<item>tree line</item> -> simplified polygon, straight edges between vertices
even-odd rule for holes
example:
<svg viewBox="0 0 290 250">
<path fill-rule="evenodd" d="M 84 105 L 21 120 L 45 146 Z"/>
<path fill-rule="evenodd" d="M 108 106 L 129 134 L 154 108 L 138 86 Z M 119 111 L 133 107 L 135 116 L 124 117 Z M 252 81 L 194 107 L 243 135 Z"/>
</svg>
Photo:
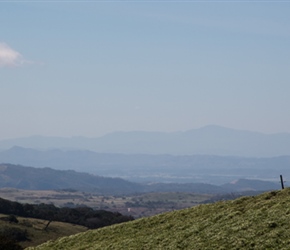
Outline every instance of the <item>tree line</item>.
<svg viewBox="0 0 290 250">
<path fill-rule="evenodd" d="M 16 202 L 14 202 L 0 198 L 0 213 L 33 218 L 42 219 L 50 221 L 57 221 L 70 223 L 84 226 L 90 229 L 94 229 L 110 225 L 124 222 L 133 220 L 134 218 L 131 216 L 122 215 L 121 213 L 102 210 L 95 210 L 89 207 L 80 207 L 72 208 L 64 207 L 60 208 L 55 206 L 52 204 L 23 204 Z"/>
</svg>

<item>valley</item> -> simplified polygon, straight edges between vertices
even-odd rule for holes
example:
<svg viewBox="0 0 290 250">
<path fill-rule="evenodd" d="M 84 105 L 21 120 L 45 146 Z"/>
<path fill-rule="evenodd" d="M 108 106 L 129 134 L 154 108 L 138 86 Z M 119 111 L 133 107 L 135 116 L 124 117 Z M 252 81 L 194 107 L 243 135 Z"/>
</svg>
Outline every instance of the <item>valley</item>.
<svg viewBox="0 0 290 250">
<path fill-rule="evenodd" d="M 284 175 L 285 180 L 290 179 L 290 175 L 288 169 L 290 165 L 290 155 L 285 155 L 270 157 L 246 157 L 209 155 L 164 155 L 136 154 L 102 153 L 86 150 L 51 149 L 41 150 L 16 146 L 0 152 L 0 163 L 8 163 L 16 165 L 28 166 L 36 168 L 51 168 L 55 170 L 73 170 L 77 172 L 83 172 L 98 176 L 115 178 L 115 183 L 118 177 L 131 182 L 144 183 L 154 183 L 159 182 L 166 183 L 205 183 L 215 185 L 221 185 L 241 178 L 266 180 L 276 182 L 280 174 Z M 88 187 L 92 184 L 88 182 Z M 133 189 L 137 189 L 136 184 Z"/>
<path fill-rule="evenodd" d="M 22 203 L 35 204 L 39 204 L 43 203 L 48 204 L 52 204 L 58 207 L 70 207 L 70 208 L 86 206 L 98 210 L 106 210 L 114 212 L 119 212 L 125 215 L 130 215 L 135 218 L 146 217 L 165 212 L 175 210 L 191 207 L 199 204 L 215 196 L 213 195 L 205 194 L 173 192 L 167 193 L 151 193 L 121 196 L 100 195 L 73 190 L 22 190 L 11 188 L 0 188 L 0 195 L 1 198 Z"/>
</svg>

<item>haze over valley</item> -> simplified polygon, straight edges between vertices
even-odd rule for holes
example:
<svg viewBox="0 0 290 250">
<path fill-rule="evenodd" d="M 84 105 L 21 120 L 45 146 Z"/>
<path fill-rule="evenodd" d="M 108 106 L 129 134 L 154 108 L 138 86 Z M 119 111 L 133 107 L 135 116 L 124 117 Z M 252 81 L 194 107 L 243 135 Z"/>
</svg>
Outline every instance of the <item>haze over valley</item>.
<svg viewBox="0 0 290 250">
<path fill-rule="evenodd" d="M 288 3 L 233 1 L 218 2 L 180 1 L 141 1 L 120 1 L 95 1 L 70 3 L 65 1 L 45 2 L 0 2 L 0 112 L 1 116 L 0 143 L 0 162 L 41 168 L 45 167 L 86 172 L 99 176 L 118 177 L 137 182 L 202 182 L 214 184 L 223 184 L 242 178 L 269 180 L 276 182 L 281 173 L 287 179 L 290 150 L 289 47 L 290 42 Z"/>
<path fill-rule="evenodd" d="M 289 233 L 290 139 L 290 62 L 290 1 L 235 0 L 44 0 L 0 0 L 0 249 L 20 249 L 70 235 L 55 242 L 48 242 L 36 249 L 163 249 L 290 249 Z M 107 226 L 103 229 L 71 236 L 76 233 Z"/>
<path fill-rule="evenodd" d="M 245 131 L 241 131 L 212 125 L 198 129 L 184 132 L 168 133 L 146 132 L 119 132 L 98 138 L 86 138 L 82 137 L 74 138 L 32 137 L 0 141 L 1 150 L 0 155 L 0 162 L 36 167 L 48 167 L 61 170 L 72 170 L 110 177 L 117 177 L 136 182 L 171 182 L 182 183 L 193 182 L 215 184 L 224 184 L 242 178 L 269 180 L 277 182 L 279 175 L 283 174 L 286 180 L 290 178 L 288 170 L 290 163 L 289 151 L 290 147 L 290 134 L 267 134 Z"/>
</svg>

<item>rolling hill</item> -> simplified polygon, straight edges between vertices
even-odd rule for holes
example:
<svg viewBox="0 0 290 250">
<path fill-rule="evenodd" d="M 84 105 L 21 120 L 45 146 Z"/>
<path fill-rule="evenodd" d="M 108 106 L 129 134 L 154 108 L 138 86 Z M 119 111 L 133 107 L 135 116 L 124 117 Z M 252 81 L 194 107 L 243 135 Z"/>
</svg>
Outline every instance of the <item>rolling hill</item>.
<svg viewBox="0 0 290 250">
<path fill-rule="evenodd" d="M 111 193 L 120 194 L 136 192 L 143 190 L 141 185 L 126 181 L 119 178 L 108 178 L 85 173 L 81 173 L 70 170 L 56 170 L 49 168 L 42 168 L 26 167 L 18 165 L 6 164 L 0 164 L 0 188 L 5 187 L 9 187 L 21 189 L 36 190 L 73 189 L 77 190 L 94 192 L 96 193 L 107 194 Z"/>
<path fill-rule="evenodd" d="M 86 227 L 69 223 L 54 221 L 51 222 L 46 230 L 44 230 L 48 222 L 47 220 L 31 218 L 16 216 L 17 222 L 8 221 L 9 215 L 4 214 L 0 214 L 0 249 L 4 250 L 8 250 L 12 249 L 14 250 L 19 249 L 14 246 L 18 243 L 22 248 L 18 248 L 20 249 L 25 248 L 31 246 L 36 246 L 45 242 L 49 240 L 56 239 L 62 236 L 67 236 L 88 230 Z M 12 238 L 7 243 L 7 239 Z M 6 237 L 6 243 L 5 239 Z"/>
<path fill-rule="evenodd" d="M 77 250 L 84 249 L 88 250 L 107 249 L 203 249 L 277 249 L 281 250 L 290 248 L 290 241 L 289 237 L 290 231 L 290 189 L 285 189 L 281 191 L 274 191 L 253 197 L 244 197 L 231 201 L 223 201 L 208 205 L 201 205 L 187 209 L 162 214 L 100 229 L 78 234 L 68 237 L 61 238 L 55 241 L 51 241 L 34 248 L 28 248 L 31 250 L 43 250 L 72 249 Z"/>
<path fill-rule="evenodd" d="M 244 191 L 260 191 L 278 189 L 280 184 L 266 181 L 252 180 L 242 180 L 226 185 L 221 186 L 197 182 L 195 183 L 157 183 L 136 183 L 124 180 L 120 178 L 114 178 L 98 176 L 91 174 L 69 170 L 57 170 L 50 168 L 42 168 L 28 167 L 19 165 L 7 164 L 0 164 L 0 188 L 12 188 L 30 190 L 55 190 L 70 189 L 88 192 L 92 192 L 96 194 L 109 195 L 120 195 L 153 192 L 190 192 L 212 194 L 220 194 Z"/>
</svg>

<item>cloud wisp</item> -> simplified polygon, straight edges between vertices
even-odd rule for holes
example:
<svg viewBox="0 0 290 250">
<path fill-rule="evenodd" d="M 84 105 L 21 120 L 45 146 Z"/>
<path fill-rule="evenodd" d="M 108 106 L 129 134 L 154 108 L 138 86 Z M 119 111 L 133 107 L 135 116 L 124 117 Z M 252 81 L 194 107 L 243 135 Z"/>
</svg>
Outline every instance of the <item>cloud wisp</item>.
<svg viewBox="0 0 290 250">
<path fill-rule="evenodd" d="M 21 54 L 8 46 L 7 44 L 0 42 L 0 67 L 13 67 L 22 65 L 26 62 Z"/>
</svg>

